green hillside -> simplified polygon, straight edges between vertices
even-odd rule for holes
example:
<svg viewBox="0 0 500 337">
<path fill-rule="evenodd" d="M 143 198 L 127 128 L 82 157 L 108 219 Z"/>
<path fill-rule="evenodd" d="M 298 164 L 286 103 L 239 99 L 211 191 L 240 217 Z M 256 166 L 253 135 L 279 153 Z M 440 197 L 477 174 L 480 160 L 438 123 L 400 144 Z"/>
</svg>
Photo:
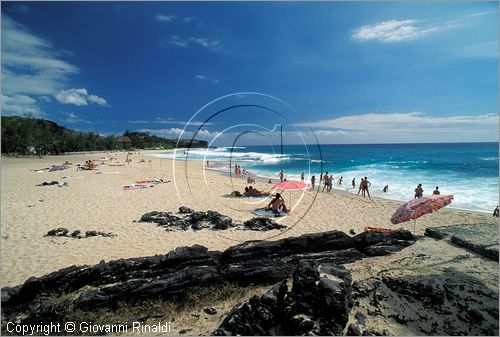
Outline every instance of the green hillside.
<svg viewBox="0 0 500 337">
<path fill-rule="evenodd" d="M 169 149 L 175 148 L 177 143 L 177 139 L 168 139 L 152 135 L 145 132 L 133 132 L 127 131 L 121 136 L 105 136 L 90 132 L 83 132 L 77 131 L 60 126 L 54 122 L 48 120 L 9 116 L 1 116 L 1 152 L 7 154 L 37 154 L 41 155 L 52 154 L 62 154 L 66 152 L 93 151 L 99 151 L 158 148 Z M 178 147 L 208 147 L 207 141 L 196 140 L 181 140 Z"/>
</svg>

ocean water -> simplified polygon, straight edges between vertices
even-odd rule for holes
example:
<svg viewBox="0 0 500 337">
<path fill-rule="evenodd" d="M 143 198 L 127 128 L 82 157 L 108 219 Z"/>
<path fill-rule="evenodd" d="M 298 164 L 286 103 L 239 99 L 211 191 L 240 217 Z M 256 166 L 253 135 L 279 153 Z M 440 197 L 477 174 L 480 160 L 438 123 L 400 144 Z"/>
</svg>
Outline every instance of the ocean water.
<svg viewBox="0 0 500 337">
<path fill-rule="evenodd" d="M 299 180 L 300 172 L 304 171 L 307 181 L 314 174 L 318 184 L 320 173 L 328 171 L 334 176 L 334 187 L 356 193 L 352 190 L 351 181 L 355 176 L 357 187 L 362 177 L 366 176 L 371 183 L 370 191 L 371 195 L 394 200 L 407 201 L 413 197 L 415 188 L 419 183 L 423 185 L 424 195 L 431 194 L 437 185 L 442 194 L 454 194 L 454 201 L 449 207 L 478 211 L 492 212 L 499 202 L 499 143 L 440 143 L 438 144 L 383 144 L 353 145 L 301 145 L 271 146 L 224 147 L 204 149 L 191 149 L 188 153 L 177 152 L 176 159 L 200 160 L 219 162 L 217 166 L 219 170 L 229 172 L 230 166 L 238 164 L 245 169 L 261 176 L 270 178 L 277 182 L 279 172 L 283 169 L 288 180 Z M 173 158 L 174 153 L 156 155 L 160 157 Z M 338 179 L 343 176 L 343 186 L 337 186 Z M 382 192 L 384 185 L 390 185 L 387 193 Z"/>
</svg>

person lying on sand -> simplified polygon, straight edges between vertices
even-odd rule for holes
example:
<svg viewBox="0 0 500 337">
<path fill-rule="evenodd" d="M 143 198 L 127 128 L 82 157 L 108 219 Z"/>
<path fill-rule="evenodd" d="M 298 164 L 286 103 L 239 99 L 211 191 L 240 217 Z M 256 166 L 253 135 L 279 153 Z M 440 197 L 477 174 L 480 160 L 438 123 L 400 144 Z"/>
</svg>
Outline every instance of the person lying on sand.
<svg viewBox="0 0 500 337">
<path fill-rule="evenodd" d="M 276 194 L 275 198 L 271 201 L 267 207 L 267 209 L 271 209 L 273 212 L 274 213 L 278 213 L 282 211 L 286 213 L 290 212 L 289 211 L 286 206 L 284 200 L 281 196 L 280 193 L 276 193 Z"/>
<path fill-rule="evenodd" d="M 248 196 L 268 196 L 272 194 L 270 192 L 266 192 L 260 191 L 256 189 L 251 186 L 249 186 L 245 188 L 245 192 L 244 194 Z"/>
</svg>

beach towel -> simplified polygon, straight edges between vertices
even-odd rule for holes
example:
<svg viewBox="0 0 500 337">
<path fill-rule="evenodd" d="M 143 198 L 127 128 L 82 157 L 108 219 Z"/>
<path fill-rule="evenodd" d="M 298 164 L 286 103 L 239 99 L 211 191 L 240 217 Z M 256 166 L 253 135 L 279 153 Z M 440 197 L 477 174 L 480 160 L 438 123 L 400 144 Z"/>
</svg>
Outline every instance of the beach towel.
<svg viewBox="0 0 500 337">
<path fill-rule="evenodd" d="M 288 213 L 283 212 L 273 213 L 273 211 L 272 210 L 264 209 L 257 209 L 253 211 L 254 214 L 258 216 L 271 217 L 279 217 L 287 215 Z"/>
<path fill-rule="evenodd" d="M 378 233 L 387 232 L 392 232 L 393 230 L 388 228 L 384 228 L 370 227 L 365 227 L 364 230 L 364 232 L 380 232 Z"/>
<path fill-rule="evenodd" d="M 141 184 L 130 184 L 123 186 L 124 191 L 125 190 L 132 190 L 148 188 L 148 186 Z"/>
<path fill-rule="evenodd" d="M 159 184 L 164 183 L 164 181 L 157 179 L 154 179 L 150 180 L 146 180 L 140 181 L 136 181 L 136 184 L 151 184 L 151 183 L 155 184 Z"/>
</svg>

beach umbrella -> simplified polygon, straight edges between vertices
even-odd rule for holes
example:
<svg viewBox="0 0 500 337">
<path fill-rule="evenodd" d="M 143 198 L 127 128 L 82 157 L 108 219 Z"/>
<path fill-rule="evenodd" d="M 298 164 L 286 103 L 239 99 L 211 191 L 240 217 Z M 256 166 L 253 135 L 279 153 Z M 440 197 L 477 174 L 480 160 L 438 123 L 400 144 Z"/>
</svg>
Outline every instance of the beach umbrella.
<svg viewBox="0 0 500 337">
<path fill-rule="evenodd" d="M 391 218 L 391 223 L 396 224 L 412 220 L 414 220 L 414 235 L 416 228 L 416 219 L 421 216 L 438 210 L 450 204 L 453 198 L 453 195 L 438 195 L 440 196 L 427 197 L 415 198 L 404 204 L 399 207 L 395 212 Z"/>
<path fill-rule="evenodd" d="M 277 184 L 273 187 L 273 189 L 282 190 L 302 190 L 306 189 L 311 188 L 311 185 L 303 182 L 295 181 L 284 181 Z"/>
<path fill-rule="evenodd" d="M 312 186 L 303 182 L 295 181 L 284 181 L 277 184 L 272 188 L 275 190 L 287 190 L 291 191 L 294 190 L 303 190 L 311 188 Z M 291 193 L 290 191 L 290 205 L 292 204 L 292 200 Z"/>
</svg>

